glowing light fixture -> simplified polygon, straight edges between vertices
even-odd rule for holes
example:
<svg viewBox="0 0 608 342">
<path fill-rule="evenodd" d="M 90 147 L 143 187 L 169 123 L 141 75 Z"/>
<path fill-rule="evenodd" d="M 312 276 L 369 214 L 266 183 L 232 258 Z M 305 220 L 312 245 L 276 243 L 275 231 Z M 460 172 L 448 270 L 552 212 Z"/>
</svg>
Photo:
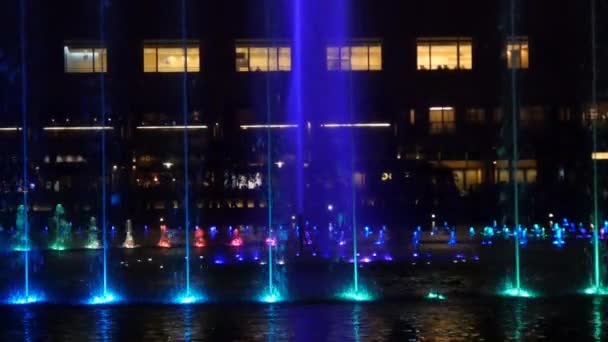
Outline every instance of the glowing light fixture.
<svg viewBox="0 0 608 342">
<path fill-rule="evenodd" d="M 46 131 L 95 131 L 107 130 L 111 130 L 115 129 L 111 126 L 51 126 L 49 127 L 44 127 L 43 130 Z"/>
<path fill-rule="evenodd" d="M 16 131 L 20 131 L 23 129 L 20 127 L 0 127 L 0 132 L 7 132 Z"/>
<path fill-rule="evenodd" d="M 186 126 L 182 125 L 177 125 L 173 126 L 137 126 L 136 129 L 141 130 L 181 130 L 185 129 L 190 130 L 197 130 L 206 129 L 209 127 L 206 125 L 190 125 Z"/>
<path fill-rule="evenodd" d="M 321 127 L 326 128 L 380 128 L 384 128 L 389 127 L 392 125 L 389 123 L 324 123 L 326 124 L 321 124 Z"/>
<path fill-rule="evenodd" d="M 244 130 L 251 129 L 268 129 L 266 128 L 275 129 L 296 128 L 299 126 L 296 124 L 256 124 L 254 125 L 240 125 L 240 128 Z"/>
<path fill-rule="evenodd" d="M 595 160 L 608 160 L 608 152 L 593 152 L 592 155 L 592 159 Z"/>
</svg>

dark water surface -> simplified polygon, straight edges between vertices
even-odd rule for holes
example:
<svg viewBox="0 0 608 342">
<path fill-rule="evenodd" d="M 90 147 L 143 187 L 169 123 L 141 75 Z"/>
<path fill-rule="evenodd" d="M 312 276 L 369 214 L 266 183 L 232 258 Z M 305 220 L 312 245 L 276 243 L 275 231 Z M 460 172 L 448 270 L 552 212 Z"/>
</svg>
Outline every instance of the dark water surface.
<svg viewBox="0 0 608 342">
<path fill-rule="evenodd" d="M 0 341 L 256 341 L 528 341 L 599 341 L 608 339 L 608 298 L 560 297 L 527 300 L 492 297 L 449 298 L 443 302 L 416 300 L 391 302 L 349 303 L 326 302 L 265 305 L 251 304 L 215 304 L 186 306 L 168 305 L 123 305 L 102 307 L 45 305 L 0 307 Z"/>
</svg>

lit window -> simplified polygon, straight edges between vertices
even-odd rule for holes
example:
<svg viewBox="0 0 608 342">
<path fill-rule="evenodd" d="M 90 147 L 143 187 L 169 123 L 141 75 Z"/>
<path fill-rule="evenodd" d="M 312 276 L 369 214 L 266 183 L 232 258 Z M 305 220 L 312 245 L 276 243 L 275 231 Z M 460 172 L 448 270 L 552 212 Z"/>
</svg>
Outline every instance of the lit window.
<svg viewBox="0 0 608 342">
<path fill-rule="evenodd" d="M 431 107 L 429 110 L 429 126 L 431 134 L 452 133 L 455 129 L 455 112 L 453 107 Z"/>
<path fill-rule="evenodd" d="M 189 44 L 182 46 L 178 44 L 145 44 L 143 49 L 144 63 L 144 72 L 149 73 L 156 73 L 185 72 L 196 72 L 200 71 L 200 51 L 198 46 L 194 44 Z"/>
<path fill-rule="evenodd" d="M 107 49 L 100 47 L 78 47 L 64 46 L 64 69 L 66 73 L 99 73 L 107 71 Z"/>
<path fill-rule="evenodd" d="M 420 38 L 417 42 L 417 70 L 468 70 L 472 69 L 472 40 L 469 38 Z"/>
<path fill-rule="evenodd" d="M 236 68 L 238 72 L 257 72 L 286 71 L 291 71 L 291 48 L 287 46 L 260 46 L 236 45 Z"/>
<path fill-rule="evenodd" d="M 528 69 L 529 65 L 529 45 L 527 37 L 513 37 L 508 40 L 507 45 L 506 51 L 507 57 L 507 65 L 509 69 L 515 68 L 516 69 Z"/>
<path fill-rule="evenodd" d="M 522 107 L 520 111 L 520 118 L 522 126 L 530 126 L 539 125 L 543 122 L 545 114 L 542 106 L 532 106 L 528 107 Z"/>
<path fill-rule="evenodd" d="M 485 118 L 485 112 L 483 108 L 468 108 L 466 112 L 466 120 L 470 123 L 476 124 L 480 124 L 484 122 Z"/>
<path fill-rule="evenodd" d="M 478 168 L 471 168 L 469 169 L 458 169 L 452 171 L 454 177 L 454 181 L 456 186 L 460 192 L 464 194 L 471 190 L 478 188 L 482 183 L 483 179 L 482 174 L 482 169 Z"/>
<path fill-rule="evenodd" d="M 328 70 L 342 70 L 365 71 L 375 71 L 382 70 L 382 48 L 380 44 L 361 44 L 363 45 L 340 46 L 333 46 L 327 47 L 326 56 Z"/>
</svg>

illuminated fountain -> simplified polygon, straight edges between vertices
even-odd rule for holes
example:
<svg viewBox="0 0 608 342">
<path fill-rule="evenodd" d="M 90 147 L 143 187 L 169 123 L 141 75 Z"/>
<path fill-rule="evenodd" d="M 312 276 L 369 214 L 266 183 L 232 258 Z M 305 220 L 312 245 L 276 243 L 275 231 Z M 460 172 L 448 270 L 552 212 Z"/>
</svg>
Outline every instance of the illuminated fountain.
<svg viewBox="0 0 608 342">
<path fill-rule="evenodd" d="M 87 242 L 85 247 L 88 249 L 98 249 L 102 247 L 98 237 L 98 230 L 95 217 L 91 217 L 89 223 L 88 231 Z"/>
<path fill-rule="evenodd" d="M 450 239 L 448 240 L 448 244 L 451 245 L 455 245 L 456 243 L 455 233 L 456 234 L 455 228 L 452 228 L 450 231 Z"/>
<path fill-rule="evenodd" d="M 132 223 L 130 219 L 126 221 L 126 232 L 125 239 L 122 245 L 123 248 L 135 248 L 136 246 L 132 233 Z"/>
<path fill-rule="evenodd" d="M 243 245 L 243 240 L 241 236 L 240 237 L 240 232 L 238 228 L 234 228 L 232 232 L 232 238 L 230 242 L 230 246 L 237 247 L 239 247 Z"/>
<path fill-rule="evenodd" d="M 70 240 L 71 229 L 70 225 L 67 221 L 65 211 L 61 204 L 57 204 L 52 220 L 52 225 L 54 229 L 54 234 L 55 234 L 53 242 L 50 244 L 49 248 L 53 250 L 65 250 L 67 247 Z"/>
<path fill-rule="evenodd" d="M 159 240 L 157 244 L 158 247 L 166 248 L 170 248 L 172 246 L 170 236 L 167 225 L 161 223 L 160 228 L 160 236 Z"/>
<path fill-rule="evenodd" d="M 199 226 L 196 226 L 195 228 L 194 241 L 194 246 L 198 248 L 205 247 L 204 232 Z"/>
<path fill-rule="evenodd" d="M 561 228 L 557 223 L 554 225 L 553 232 L 554 233 L 553 245 L 554 245 L 558 247 L 562 247 L 565 243 L 563 236 L 563 228 Z"/>
<path fill-rule="evenodd" d="M 16 230 L 11 240 L 11 249 L 14 251 L 29 251 L 29 247 L 27 238 L 25 234 L 26 217 L 25 208 L 22 204 L 17 208 L 16 219 Z"/>
</svg>

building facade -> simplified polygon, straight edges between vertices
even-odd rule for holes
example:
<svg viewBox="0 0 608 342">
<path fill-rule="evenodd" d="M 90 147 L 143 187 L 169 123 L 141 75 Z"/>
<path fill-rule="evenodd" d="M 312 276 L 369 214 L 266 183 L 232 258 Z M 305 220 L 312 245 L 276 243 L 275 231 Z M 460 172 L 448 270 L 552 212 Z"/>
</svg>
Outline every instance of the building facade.
<svg viewBox="0 0 608 342">
<path fill-rule="evenodd" d="M 187 200 L 192 222 L 203 224 L 266 222 L 270 205 L 278 222 L 285 222 L 300 211 L 315 213 L 354 208 L 364 220 L 379 222 L 424 222 L 430 215 L 456 222 L 512 221 L 515 182 L 519 183 L 517 199 L 524 222 L 538 221 L 553 212 L 580 220 L 588 220 L 592 201 L 592 117 L 605 118 L 608 81 L 601 71 L 601 56 L 606 56 L 606 30 L 589 25 L 590 4 L 572 0 L 559 7 L 547 1 L 398 2 L 363 0 L 329 2 L 309 0 L 299 10 L 294 2 L 274 0 L 187 1 L 10 1 L 2 2 L 0 56 L 2 175 L 2 211 L 9 226 L 24 191 L 28 191 L 33 211 L 45 217 L 56 203 L 63 203 L 76 222 L 98 214 L 105 201 L 115 222 L 134 216 L 147 223 L 167 217 L 180 221 Z M 294 94 L 302 94 L 302 116 L 294 115 Z M 599 152 L 605 145 L 600 124 L 596 134 Z M 601 19 L 608 11 L 599 4 L 596 15 Z M 347 99 L 345 107 L 334 106 L 336 98 Z M 516 144 L 519 161 L 512 162 Z M 108 187 L 102 187 L 105 172 Z"/>
</svg>

